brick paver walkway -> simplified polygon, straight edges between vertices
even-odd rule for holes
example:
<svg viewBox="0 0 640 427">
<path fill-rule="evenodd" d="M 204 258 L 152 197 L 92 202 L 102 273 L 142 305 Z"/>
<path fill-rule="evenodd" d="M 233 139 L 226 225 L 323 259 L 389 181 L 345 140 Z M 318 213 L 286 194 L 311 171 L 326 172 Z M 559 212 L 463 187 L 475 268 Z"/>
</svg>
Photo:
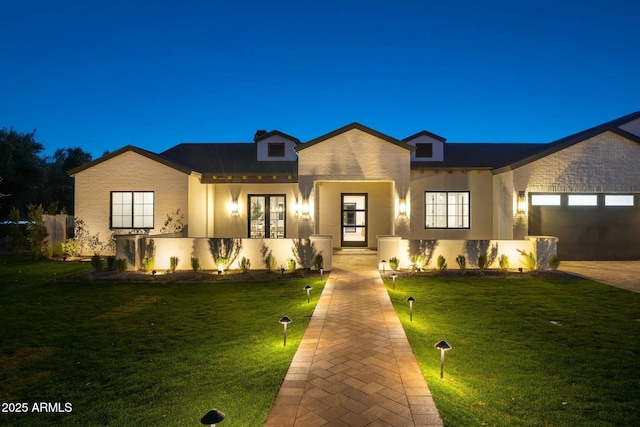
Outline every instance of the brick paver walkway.
<svg viewBox="0 0 640 427">
<path fill-rule="evenodd" d="M 377 258 L 373 255 L 334 256 L 333 268 L 322 295 L 283 383 L 265 426 L 271 427 L 362 426 L 396 427 L 411 426 L 442 426 L 443 424 L 397 316 L 375 265 Z"/>
</svg>

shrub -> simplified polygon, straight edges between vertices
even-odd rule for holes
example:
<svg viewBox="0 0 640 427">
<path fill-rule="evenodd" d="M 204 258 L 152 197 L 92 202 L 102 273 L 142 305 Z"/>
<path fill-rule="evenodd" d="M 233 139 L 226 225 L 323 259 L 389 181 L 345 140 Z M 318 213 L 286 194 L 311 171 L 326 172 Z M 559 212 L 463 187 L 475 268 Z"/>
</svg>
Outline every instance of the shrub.
<svg viewBox="0 0 640 427">
<path fill-rule="evenodd" d="M 484 276 L 485 272 L 485 270 L 488 266 L 489 265 L 488 261 L 488 257 L 486 252 L 482 253 L 478 256 L 478 265 L 479 271 L 481 276 Z"/>
<path fill-rule="evenodd" d="M 243 256 L 239 264 L 240 269 L 242 273 L 245 273 L 249 271 L 250 269 L 251 264 L 250 259 L 244 257 Z"/>
<path fill-rule="evenodd" d="M 394 270 L 398 270 L 399 265 L 399 261 L 397 257 L 393 257 L 389 259 L 389 264 L 391 269 Z"/>
<path fill-rule="evenodd" d="M 143 260 L 142 263 L 143 270 L 147 272 L 152 272 L 154 269 L 155 265 L 155 261 L 154 257 L 148 257 Z"/>
<path fill-rule="evenodd" d="M 200 270 L 200 266 L 199 259 L 198 257 L 191 257 L 191 267 L 193 271 L 193 272 L 197 272 Z"/>
<path fill-rule="evenodd" d="M 107 262 L 107 269 L 111 271 L 115 270 L 115 266 L 116 260 L 115 256 L 107 256 L 106 260 Z"/>
<path fill-rule="evenodd" d="M 318 253 L 320 254 L 316 254 L 313 259 L 313 265 L 316 270 L 321 270 L 319 269 L 323 268 L 323 258 L 322 254 Z"/>
<path fill-rule="evenodd" d="M 62 244 L 63 248 L 63 253 L 72 256 L 78 256 L 80 253 L 80 245 L 77 239 L 73 238 L 71 238 L 66 241 L 66 242 Z"/>
<path fill-rule="evenodd" d="M 95 271 L 100 271 L 102 270 L 104 266 L 104 262 L 99 254 L 94 254 L 91 258 L 91 264 Z"/>
<path fill-rule="evenodd" d="M 229 260 L 228 258 L 220 257 L 215 260 L 216 266 L 219 272 L 222 272 L 226 270 L 228 266 L 229 262 Z"/>
<path fill-rule="evenodd" d="M 271 251 L 270 250 L 264 260 L 266 268 L 269 272 L 275 271 L 277 268 L 277 261 L 275 257 L 273 255 Z"/>
<path fill-rule="evenodd" d="M 179 263 L 179 257 L 175 256 L 171 256 L 173 257 L 170 257 L 170 272 L 174 274 Z"/>
<path fill-rule="evenodd" d="M 115 270 L 118 272 L 126 272 L 128 268 L 127 259 L 125 258 L 120 258 L 115 260 Z"/>
<path fill-rule="evenodd" d="M 527 269 L 531 271 L 532 271 L 536 270 L 537 264 L 537 262 L 534 254 L 531 252 L 526 253 L 525 251 L 521 250 L 519 250 L 520 253 L 524 258 L 523 262 Z"/>
<path fill-rule="evenodd" d="M 425 265 L 425 255 L 423 254 L 414 254 L 411 259 L 412 263 L 412 267 L 414 271 L 422 271 L 422 270 Z"/>
<path fill-rule="evenodd" d="M 447 267 L 447 262 L 444 256 L 443 255 L 439 255 L 437 259 L 437 266 L 439 271 L 442 272 L 446 271 Z"/>
<path fill-rule="evenodd" d="M 464 255 L 461 254 L 456 257 L 456 261 L 463 275 L 466 273 L 466 259 Z"/>
<path fill-rule="evenodd" d="M 287 262 L 287 267 L 288 271 L 293 271 L 295 270 L 297 265 L 295 260 L 293 259 L 288 259 Z"/>
<path fill-rule="evenodd" d="M 506 275 L 508 271 L 509 267 L 509 257 L 505 254 L 503 254 L 499 256 L 498 260 L 500 269 L 503 275 Z"/>
<path fill-rule="evenodd" d="M 46 227 L 43 220 L 43 216 L 44 210 L 41 204 L 37 206 L 31 204 L 27 206 L 28 225 L 27 223 L 27 237 L 32 255 L 36 260 L 45 254 L 45 244 L 47 240 L 48 234 Z"/>
<path fill-rule="evenodd" d="M 551 255 L 548 260 L 548 265 L 551 270 L 555 271 L 559 268 L 560 262 L 560 260 L 556 253 L 555 255 Z"/>
<path fill-rule="evenodd" d="M 57 258 L 63 257 L 62 256 L 64 252 L 64 245 L 62 242 L 58 242 L 53 246 L 52 251 L 52 255 Z"/>
</svg>

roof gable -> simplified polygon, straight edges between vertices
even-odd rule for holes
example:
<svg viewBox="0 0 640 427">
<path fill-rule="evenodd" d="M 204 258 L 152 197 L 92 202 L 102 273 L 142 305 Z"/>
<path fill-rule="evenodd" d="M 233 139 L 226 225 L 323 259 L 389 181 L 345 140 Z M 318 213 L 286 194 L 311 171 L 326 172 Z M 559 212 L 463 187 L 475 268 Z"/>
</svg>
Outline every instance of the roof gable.
<svg viewBox="0 0 640 427">
<path fill-rule="evenodd" d="M 340 128 L 321 136 L 299 145 L 294 148 L 296 152 L 300 151 L 327 140 L 335 137 L 339 135 L 355 129 L 366 133 L 380 139 L 411 151 L 415 150 L 415 147 L 411 145 L 379 132 L 355 122 Z"/>
</svg>

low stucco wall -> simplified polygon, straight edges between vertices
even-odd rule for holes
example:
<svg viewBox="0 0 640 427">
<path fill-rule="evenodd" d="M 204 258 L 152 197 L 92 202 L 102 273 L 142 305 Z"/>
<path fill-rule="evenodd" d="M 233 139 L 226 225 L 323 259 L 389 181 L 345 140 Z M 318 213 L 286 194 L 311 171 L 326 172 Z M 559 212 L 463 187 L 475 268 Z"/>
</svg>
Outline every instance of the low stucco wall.
<svg viewBox="0 0 640 427">
<path fill-rule="evenodd" d="M 155 270 L 168 270 L 170 266 L 170 258 L 176 256 L 180 259 L 177 270 L 191 270 L 191 257 L 198 257 L 201 270 L 216 270 L 217 266 L 212 255 L 208 238 L 188 238 L 165 235 L 146 236 L 142 235 L 118 235 L 116 239 L 116 258 L 126 258 L 130 269 L 142 269 L 142 262 L 145 257 L 146 250 L 152 243 L 154 250 Z M 293 248 L 297 239 L 245 239 L 239 239 L 243 244 L 237 259 L 227 268 L 236 270 L 240 261 L 244 256 L 251 261 L 251 269 L 266 269 L 261 251 L 264 244 L 276 259 L 278 267 L 282 266 L 287 268 L 287 259 L 295 259 Z M 317 253 L 322 254 L 323 258 L 323 268 L 328 271 L 332 268 L 332 236 L 320 235 L 313 235 L 309 238 Z"/>
<path fill-rule="evenodd" d="M 495 262 L 488 268 L 497 268 L 497 257 L 504 254 L 509 256 L 510 269 L 525 268 L 524 258 L 520 251 L 527 253 L 531 252 L 535 255 L 538 270 L 548 270 L 548 261 L 550 257 L 557 254 L 557 238 L 549 236 L 528 236 L 523 240 L 430 240 L 432 248 L 430 262 L 423 267 L 427 269 L 436 268 L 438 256 L 442 255 L 446 260 L 449 269 L 459 269 L 456 259 L 459 254 L 466 256 L 466 263 L 469 268 L 477 267 L 477 258 L 480 252 L 495 250 L 496 255 Z M 378 250 L 379 264 L 384 260 L 388 263 L 390 258 L 397 257 L 399 261 L 399 268 L 404 269 L 412 268 L 410 248 L 418 246 L 420 241 L 403 239 L 398 236 L 378 236 Z"/>
</svg>

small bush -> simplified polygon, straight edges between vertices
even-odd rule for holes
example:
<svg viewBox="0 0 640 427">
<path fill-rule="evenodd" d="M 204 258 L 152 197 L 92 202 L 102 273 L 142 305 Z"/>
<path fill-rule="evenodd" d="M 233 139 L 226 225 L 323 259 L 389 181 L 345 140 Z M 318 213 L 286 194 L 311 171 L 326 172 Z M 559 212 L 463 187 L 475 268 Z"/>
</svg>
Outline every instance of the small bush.
<svg viewBox="0 0 640 427">
<path fill-rule="evenodd" d="M 415 271 L 422 271 L 422 270 L 425 266 L 425 255 L 423 254 L 415 254 L 417 255 L 413 255 L 411 259 L 412 263 L 412 269 Z"/>
<path fill-rule="evenodd" d="M 322 254 L 316 254 L 313 259 L 313 265 L 316 270 L 321 270 L 319 269 L 323 268 L 323 258 Z"/>
<path fill-rule="evenodd" d="M 61 258 L 63 256 L 64 252 L 64 246 L 62 242 L 58 242 L 53 246 L 52 251 L 52 255 L 57 258 Z"/>
<path fill-rule="evenodd" d="M 170 272 L 174 274 L 179 263 L 179 257 L 175 256 L 171 256 L 173 257 L 170 257 Z"/>
<path fill-rule="evenodd" d="M 250 269 L 251 264 L 250 259 L 244 257 L 243 256 L 239 264 L 239 267 L 242 273 L 245 273 L 249 271 Z"/>
<path fill-rule="evenodd" d="M 107 262 L 107 269 L 111 271 L 115 270 L 116 259 L 115 256 L 109 256 L 106 258 Z"/>
<path fill-rule="evenodd" d="M 199 257 L 191 257 L 191 267 L 193 272 L 198 272 L 200 269 Z"/>
<path fill-rule="evenodd" d="M 91 264 L 95 271 L 100 271 L 102 270 L 104 266 L 104 262 L 99 254 L 94 254 L 91 258 Z"/>
<path fill-rule="evenodd" d="M 531 251 L 527 253 L 521 250 L 519 250 L 519 251 L 524 258 L 523 262 L 527 269 L 531 271 L 532 271 L 536 270 L 537 266 L 537 262 L 535 256 Z"/>
<path fill-rule="evenodd" d="M 551 256 L 550 256 L 548 260 L 548 265 L 551 270 L 555 271 L 559 268 L 560 262 L 560 261 L 559 257 L 555 254 Z"/>
<path fill-rule="evenodd" d="M 115 260 L 115 270 L 118 272 L 126 272 L 128 268 L 127 258 L 120 258 Z"/>
<path fill-rule="evenodd" d="M 394 270 L 398 270 L 399 266 L 399 261 L 397 257 L 393 257 L 389 259 L 389 264 L 391 269 Z"/>
<path fill-rule="evenodd" d="M 270 250 L 264 260 L 266 269 L 270 272 L 275 271 L 277 268 L 277 261 L 275 257 L 273 255 L 271 251 Z"/>
<path fill-rule="evenodd" d="M 484 276 L 485 272 L 485 269 L 489 266 L 487 253 L 485 252 L 486 253 L 481 253 L 478 257 L 478 265 L 479 271 L 481 276 Z"/>
<path fill-rule="evenodd" d="M 447 267 L 447 262 L 444 256 L 443 255 L 439 255 L 437 259 L 437 266 L 439 271 L 442 272 L 446 271 Z"/>
<path fill-rule="evenodd" d="M 297 267 L 296 260 L 292 259 L 288 259 L 287 262 L 287 270 L 290 271 L 295 271 L 296 267 Z"/>
<path fill-rule="evenodd" d="M 461 271 L 461 272 L 463 276 L 466 272 L 466 259 L 464 255 L 461 254 L 456 257 L 456 262 L 458 265 Z"/>
<path fill-rule="evenodd" d="M 142 263 L 143 270 L 146 272 L 152 272 L 154 269 L 155 265 L 155 261 L 154 257 L 148 257 L 143 260 Z"/>
<path fill-rule="evenodd" d="M 508 271 L 510 263 L 509 262 L 509 257 L 505 254 L 501 254 L 498 259 L 500 271 L 501 271 L 503 275 L 506 275 Z"/>
<path fill-rule="evenodd" d="M 45 245 L 43 252 L 43 256 L 46 258 L 52 258 L 54 249 L 53 248 L 51 245 Z"/>
<path fill-rule="evenodd" d="M 217 269 L 222 272 L 226 270 L 228 266 L 229 262 L 229 259 L 224 257 L 218 257 L 215 261 Z"/>
<path fill-rule="evenodd" d="M 63 245 L 63 253 L 72 256 L 78 256 L 80 253 L 80 245 L 77 239 L 73 238 L 71 238 L 66 241 Z"/>
</svg>

